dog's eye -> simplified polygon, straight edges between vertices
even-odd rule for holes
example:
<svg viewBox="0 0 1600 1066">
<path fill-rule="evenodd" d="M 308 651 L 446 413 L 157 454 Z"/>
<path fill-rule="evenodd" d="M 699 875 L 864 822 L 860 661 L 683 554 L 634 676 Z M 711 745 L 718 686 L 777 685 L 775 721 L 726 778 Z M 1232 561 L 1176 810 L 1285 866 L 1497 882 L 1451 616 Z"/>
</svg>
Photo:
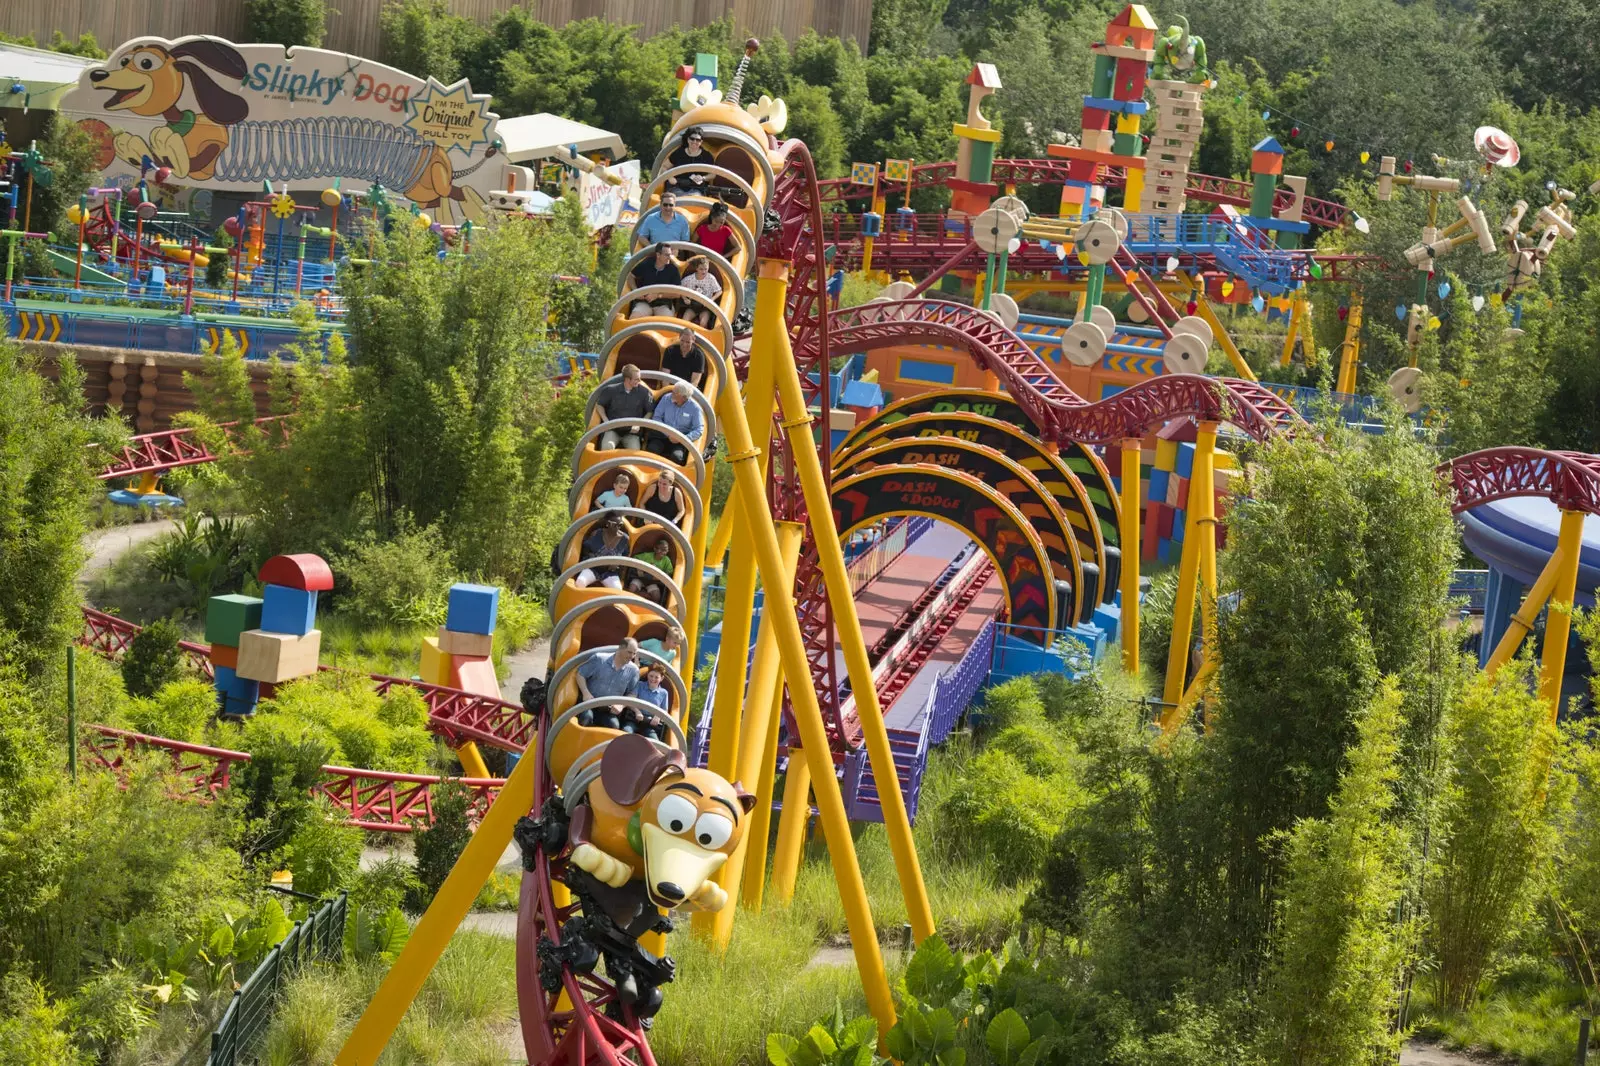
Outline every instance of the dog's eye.
<svg viewBox="0 0 1600 1066">
<path fill-rule="evenodd" d="M 120 66 L 125 67 L 129 65 L 132 60 L 132 55 L 124 56 L 120 61 Z"/>
<path fill-rule="evenodd" d="M 695 805 L 684 797 L 675 795 L 664 798 L 658 807 L 657 820 L 659 825 L 674 835 L 685 835 L 694 823 L 697 812 Z"/>
<path fill-rule="evenodd" d="M 733 823 L 725 816 L 714 813 L 701 814 L 695 825 L 695 841 L 703 847 L 714 850 L 722 847 L 733 834 Z"/>
<path fill-rule="evenodd" d="M 155 69 L 157 64 L 155 58 L 150 56 L 141 56 L 138 62 L 140 69 L 147 71 Z"/>
</svg>

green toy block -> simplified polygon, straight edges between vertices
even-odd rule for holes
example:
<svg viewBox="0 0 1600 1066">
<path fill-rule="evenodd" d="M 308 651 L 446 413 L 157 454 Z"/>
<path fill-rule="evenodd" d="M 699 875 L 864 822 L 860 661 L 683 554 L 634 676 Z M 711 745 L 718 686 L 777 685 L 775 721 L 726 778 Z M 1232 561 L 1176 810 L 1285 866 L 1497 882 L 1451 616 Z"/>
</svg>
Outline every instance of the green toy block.
<svg viewBox="0 0 1600 1066">
<path fill-rule="evenodd" d="M 1111 56 L 1096 53 L 1093 60 L 1093 71 L 1091 95 L 1097 97 L 1106 98 L 1112 95 L 1115 63 Z"/>
<path fill-rule="evenodd" d="M 709 80 L 715 85 L 718 76 L 719 56 L 714 53 L 697 53 L 694 66 L 696 78 L 702 80 Z"/>
<path fill-rule="evenodd" d="M 1137 156 L 1143 156 L 1143 142 L 1140 135 L 1135 133 L 1115 133 L 1113 137 L 1113 152 L 1118 155 Z"/>
<path fill-rule="evenodd" d="M 213 596 L 209 602 L 206 616 L 205 637 L 208 643 L 236 647 L 240 644 L 240 635 L 245 631 L 260 628 L 263 601 L 259 598 L 236 594 Z"/>
</svg>

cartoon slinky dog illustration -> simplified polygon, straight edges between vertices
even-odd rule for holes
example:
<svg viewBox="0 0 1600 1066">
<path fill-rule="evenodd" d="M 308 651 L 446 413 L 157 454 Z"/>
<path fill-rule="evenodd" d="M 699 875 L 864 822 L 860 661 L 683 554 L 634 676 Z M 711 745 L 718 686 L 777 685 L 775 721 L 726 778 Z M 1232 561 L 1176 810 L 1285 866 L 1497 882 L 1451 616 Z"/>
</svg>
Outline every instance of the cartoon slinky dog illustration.
<svg viewBox="0 0 1600 1066">
<path fill-rule="evenodd" d="M 220 42 L 195 38 L 168 49 L 151 44 L 140 45 L 120 57 L 114 65 L 95 69 L 88 76 L 94 87 L 112 93 L 104 105 L 107 111 L 125 111 L 166 122 L 151 132 L 148 140 L 127 131 L 117 133 L 114 141 L 116 156 L 137 167 L 147 158 L 171 169 L 173 176 L 202 181 L 212 176 L 220 155 L 230 142 L 229 128 L 248 117 L 248 105 L 242 96 L 219 85 L 206 71 L 206 67 L 227 79 L 242 81 L 248 70 L 240 52 Z M 179 106 L 186 86 L 192 90 L 199 113 Z"/>
</svg>

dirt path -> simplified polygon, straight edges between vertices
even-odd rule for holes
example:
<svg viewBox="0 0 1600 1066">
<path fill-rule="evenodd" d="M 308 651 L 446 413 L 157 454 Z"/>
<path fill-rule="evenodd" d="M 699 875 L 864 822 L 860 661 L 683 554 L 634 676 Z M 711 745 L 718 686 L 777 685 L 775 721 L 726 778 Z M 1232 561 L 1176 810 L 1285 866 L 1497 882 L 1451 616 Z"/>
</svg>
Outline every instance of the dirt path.
<svg viewBox="0 0 1600 1066">
<path fill-rule="evenodd" d="M 522 685 L 530 677 L 545 675 L 550 648 L 549 638 L 539 638 L 523 649 L 506 657 L 505 663 L 510 672 L 502 685 L 502 698 L 514 702 L 519 701 Z"/>
<path fill-rule="evenodd" d="M 111 527 L 93 532 L 85 537 L 84 544 L 90 555 L 77 575 L 77 584 L 80 590 L 87 590 L 94 580 L 103 574 L 124 554 L 144 543 L 176 528 L 178 524 L 174 519 L 160 519 L 154 521 Z"/>
<path fill-rule="evenodd" d="M 1412 1041 L 1402 1049 L 1400 1059 L 1401 1066 L 1488 1066 L 1506 1061 L 1492 1056 L 1475 1055 L 1446 1049 L 1431 1043 L 1420 1041 Z"/>
</svg>

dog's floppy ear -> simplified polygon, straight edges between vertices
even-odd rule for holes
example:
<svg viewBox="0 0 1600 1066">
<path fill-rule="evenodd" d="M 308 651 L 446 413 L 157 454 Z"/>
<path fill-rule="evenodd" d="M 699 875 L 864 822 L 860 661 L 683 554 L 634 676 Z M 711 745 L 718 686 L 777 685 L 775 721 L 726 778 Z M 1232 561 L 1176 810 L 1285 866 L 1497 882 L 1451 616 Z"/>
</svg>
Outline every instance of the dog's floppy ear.
<svg viewBox="0 0 1600 1066">
<path fill-rule="evenodd" d="M 742 809 L 747 814 L 753 809 L 757 801 L 757 797 L 751 793 L 738 781 L 734 781 L 731 786 L 735 793 L 736 798 Z"/>
<path fill-rule="evenodd" d="M 174 68 L 185 75 L 192 88 L 201 111 L 220 125 L 231 125 L 241 121 L 248 116 L 248 104 L 244 98 L 220 86 L 201 68 L 191 63 L 177 62 Z"/>
<path fill-rule="evenodd" d="M 686 763 L 683 754 L 675 749 L 663 750 L 647 738 L 637 734 L 621 734 L 608 744 L 601 760 L 601 780 L 606 793 L 612 800 L 623 806 L 633 806 L 640 802 L 660 778 L 670 773 L 682 776 Z"/>
<path fill-rule="evenodd" d="M 169 54 L 175 59 L 192 59 L 224 76 L 242 81 L 248 75 L 248 67 L 241 53 L 226 43 L 202 38 L 187 41 L 170 49 Z"/>
</svg>

